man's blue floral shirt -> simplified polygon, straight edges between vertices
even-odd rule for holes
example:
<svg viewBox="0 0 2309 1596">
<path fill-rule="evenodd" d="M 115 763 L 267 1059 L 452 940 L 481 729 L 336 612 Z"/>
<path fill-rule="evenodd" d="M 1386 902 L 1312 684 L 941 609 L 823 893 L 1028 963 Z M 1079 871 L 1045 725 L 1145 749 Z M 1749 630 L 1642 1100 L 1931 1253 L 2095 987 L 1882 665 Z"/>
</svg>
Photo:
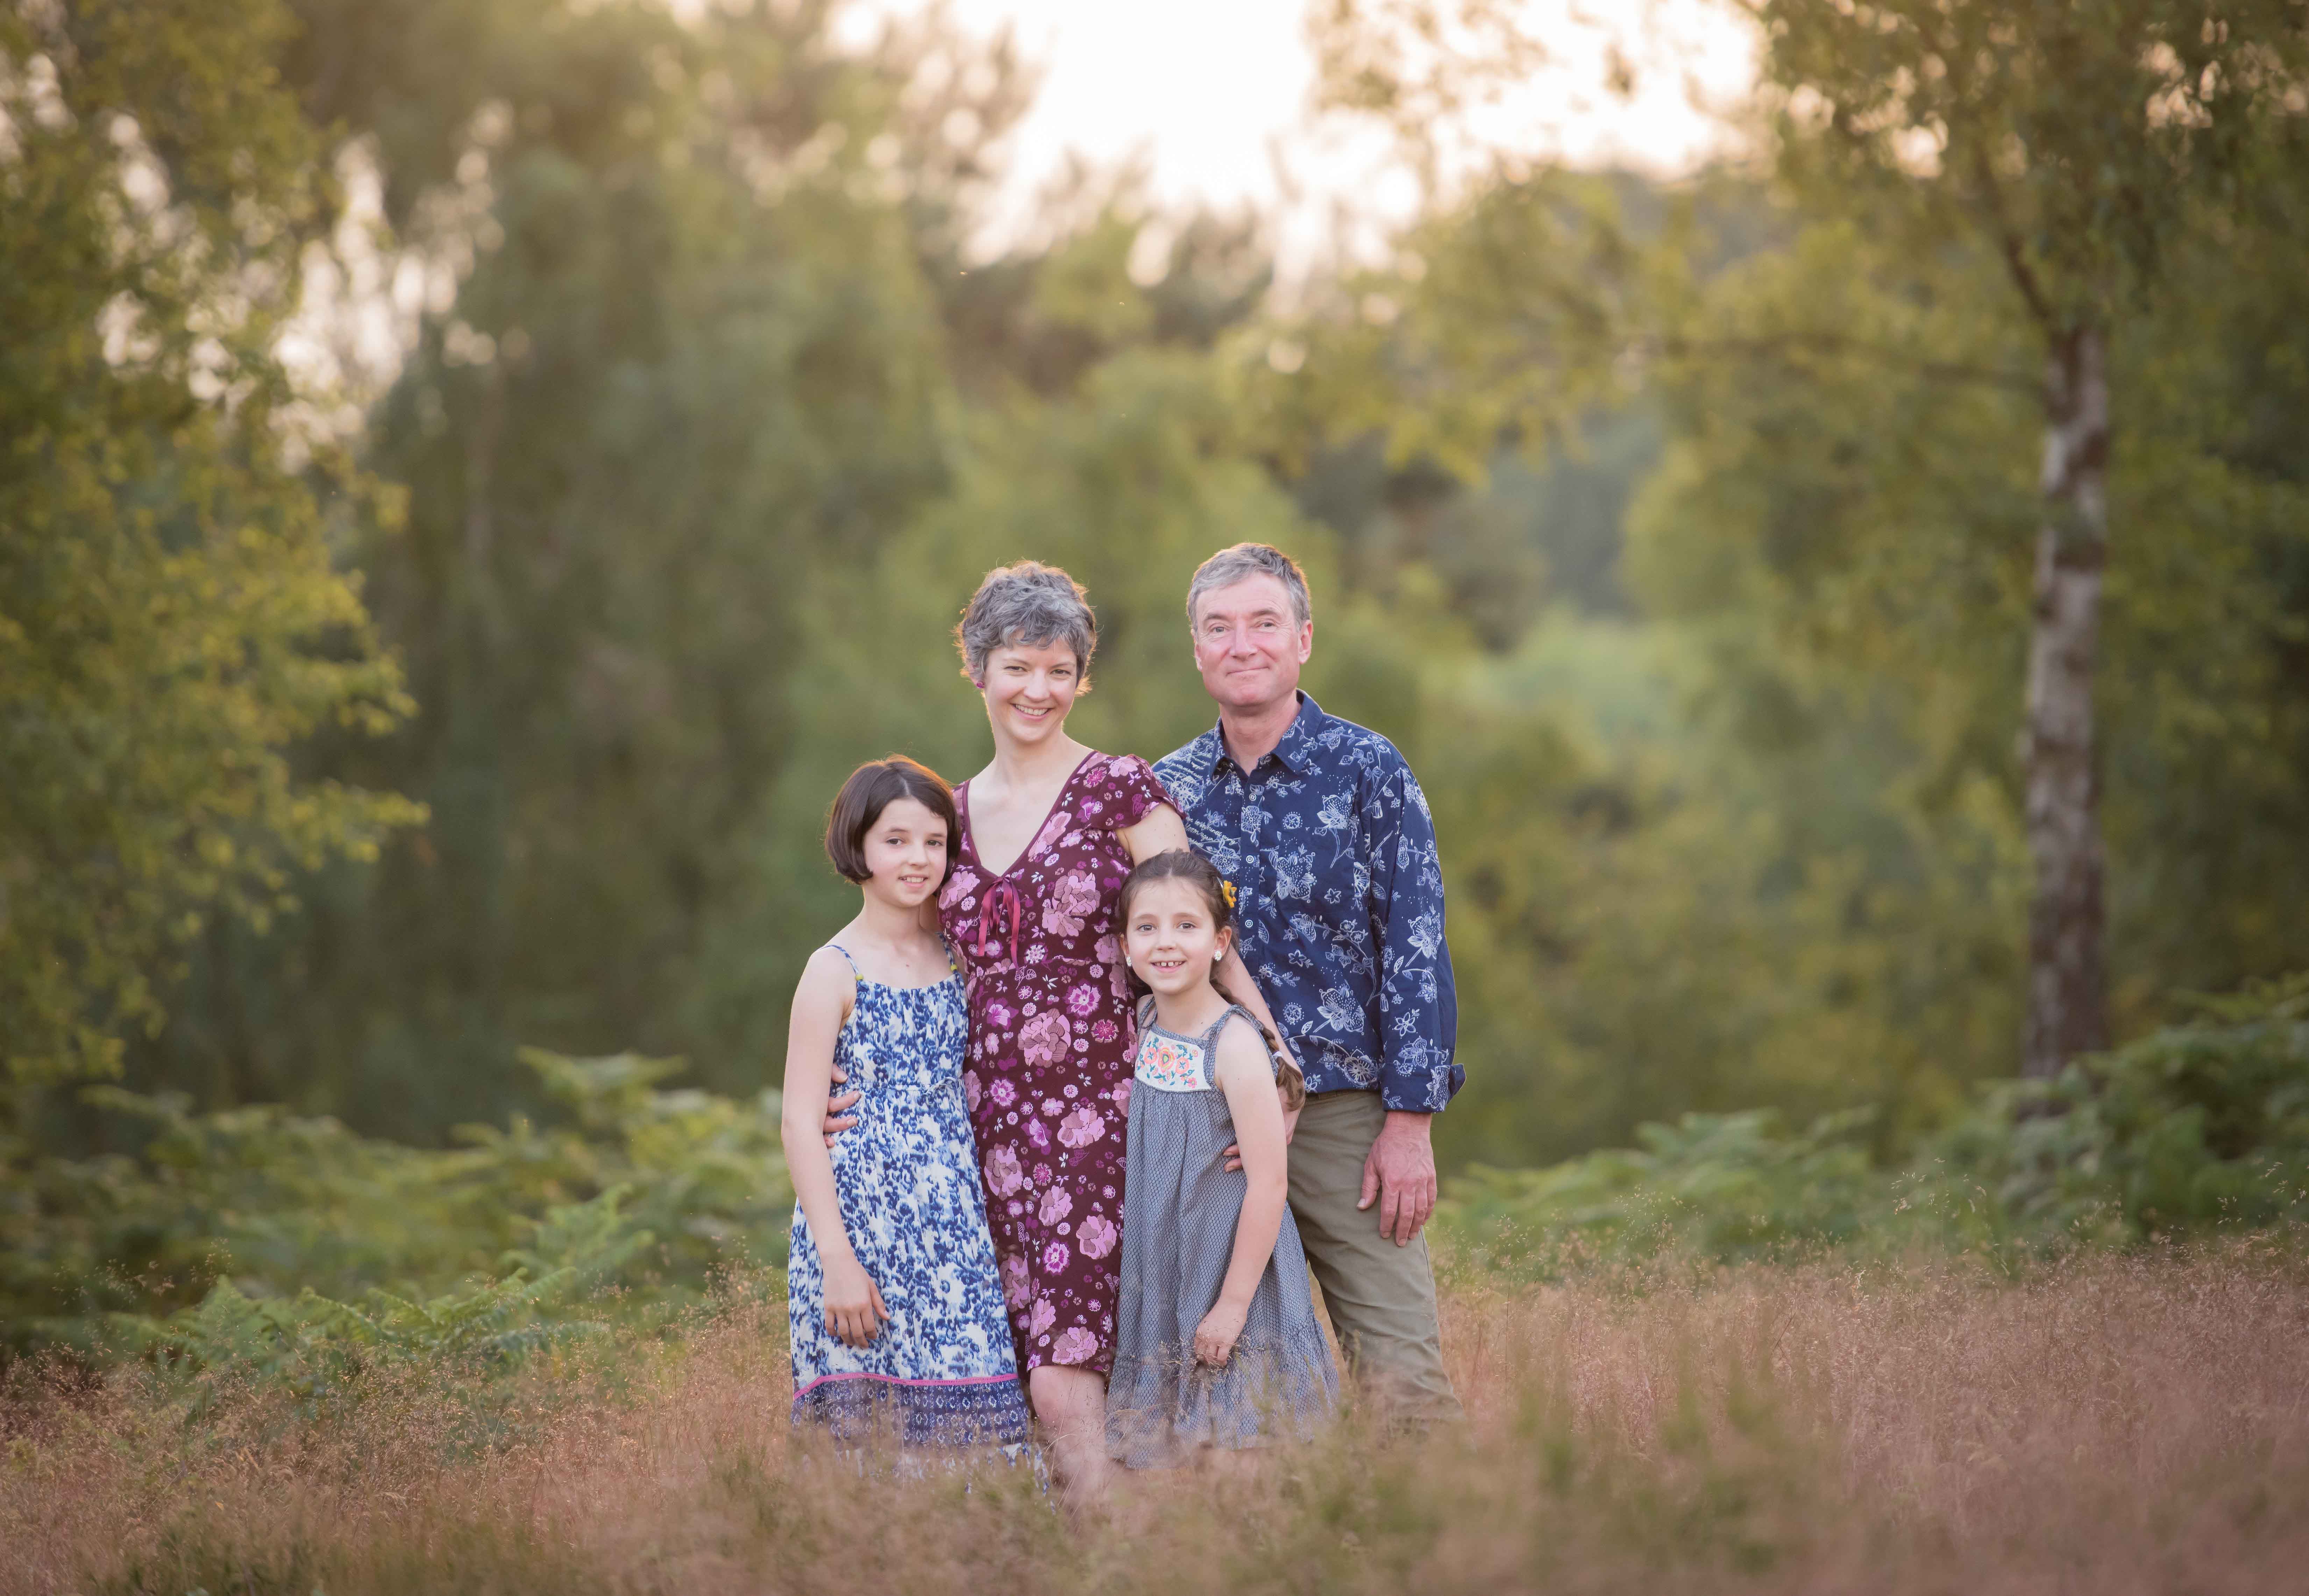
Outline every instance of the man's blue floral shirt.
<svg viewBox="0 0 2309 1596">
<path fill-rule="evenodd" d="M 1306 1074 L 1309 1091 L 1377 1090 L 1388 1109 L 1441 1111 L 1465 1080 L 1455 1057 L 1457 1004 L 1444 928 L 1444 889 L 1430 808 L 1407 763 L 1386 737 L 1328 714 L 1302 693 L 1299 714 L 1279 744 L 1247 774 L 1234 763 L 1216 727 L 1156 763 L 1154 770 L 1179 807 L 1192 841 L 1234 884 L 1241 952 Z"/>
</svg>

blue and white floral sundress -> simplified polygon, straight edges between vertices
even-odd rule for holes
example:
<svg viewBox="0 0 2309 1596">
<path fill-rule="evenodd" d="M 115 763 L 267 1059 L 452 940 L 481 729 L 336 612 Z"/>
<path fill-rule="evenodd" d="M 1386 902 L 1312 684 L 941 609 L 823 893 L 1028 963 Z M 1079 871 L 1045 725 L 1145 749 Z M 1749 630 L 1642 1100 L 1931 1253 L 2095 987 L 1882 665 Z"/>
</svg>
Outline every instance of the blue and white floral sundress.
<svg viewBox="0 0 2309 1596">
<path fill-rule="evenodd" d="M 850 1348 L 826 1327 L 821 1255 L 799 1203 L 792 1221 L 789 1269 L 789 1308 L 796 1423 L 818 1422 L 848 1445 L 881 1434 L 906 1447 L 996 1448 L 1018 1456 L 1027 1443 L 1029 1421 L 1019 1383 L 961 1078 L 970 1021 L 962 983 L 956 976 L 924 987 L 897 988 L 860 976 L 852 1015 L 837 1035 L 834 1057 L 860 1097 L 855 1126 L 836 1137 L 830 1153 L 841 1209 L 853 1252 L 878 1288 L 890 1317 L 867 1348 Z"/>
</svg>

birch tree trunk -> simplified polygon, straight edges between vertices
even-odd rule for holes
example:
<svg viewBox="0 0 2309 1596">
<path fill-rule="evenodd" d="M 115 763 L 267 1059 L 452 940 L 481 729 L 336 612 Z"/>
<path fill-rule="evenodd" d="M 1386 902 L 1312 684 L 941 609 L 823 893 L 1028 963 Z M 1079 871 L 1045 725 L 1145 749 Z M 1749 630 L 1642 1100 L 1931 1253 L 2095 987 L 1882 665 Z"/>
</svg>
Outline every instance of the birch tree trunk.
<svg viewBox="0 0 2309 1596">
<path fill-rule="evenodd" d="M 2097 777 L 2094 742 L 2093 684 L 2098 609 L 2106 562 L 2108 423 L 2105 332 L 2095 324 L 2063 332 L 2055 341 L 2047 367 L 2047 425 L 2041 481 L 2045 505 L 2035 565 L 2032 629 L 2026 694 L 2026 821 L 2035 878 L 2030 919 L 2029 987 L 2023 1074 L 2051 1077 L 2072 1057 L 2104 1048 L 2107 1042 L 2104 951 L 2103 850 L 2097 823 Z"/>
</svg>

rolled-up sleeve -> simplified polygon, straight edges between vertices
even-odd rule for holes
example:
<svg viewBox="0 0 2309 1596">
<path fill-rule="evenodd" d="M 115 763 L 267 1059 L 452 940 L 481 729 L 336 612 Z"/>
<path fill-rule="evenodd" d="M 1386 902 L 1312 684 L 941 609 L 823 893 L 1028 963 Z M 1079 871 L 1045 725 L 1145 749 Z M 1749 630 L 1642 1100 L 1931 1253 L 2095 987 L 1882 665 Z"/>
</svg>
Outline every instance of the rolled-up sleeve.
<svg viewBox="0 0 2309 1596">
<path fill-rule="evenodd" d="M 1379 1001 L 1381 1050 L 1379 1091 L 1388 1110 L 1443 1111 L 1465 1079 L 1457 1054 L 1457 994 L 1446 936 L 1444 887 L 1431 814 L 1415 778 L 1399 758 L 1375 772 L 1365 803 L 1371 875 L 1370 911 L 1379 960 Z"/>
</svg>

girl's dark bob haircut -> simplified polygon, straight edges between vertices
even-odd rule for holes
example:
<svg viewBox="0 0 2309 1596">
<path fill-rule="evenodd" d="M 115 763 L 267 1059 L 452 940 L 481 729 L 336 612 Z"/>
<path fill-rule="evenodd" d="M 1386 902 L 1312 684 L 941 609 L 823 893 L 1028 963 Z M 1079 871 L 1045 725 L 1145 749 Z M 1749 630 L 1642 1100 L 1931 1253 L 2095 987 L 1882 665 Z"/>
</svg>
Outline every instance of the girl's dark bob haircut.
<svg viewBox="0 0 2309 1596">
<path fill-rule="evenodd" d="M 859 766 L 845 781 L 830 809 L 825 837 L 826 852 L 841 876 L 856 884 L 871 878 L 863 849 L 864 838 L 890 804 L 904 798 L 916 800 L 942 820 L 947 827 L 947 874 L 950 876 L 959 843 L 959 818 L 950 787 L 933 771 L 909 757 L 895 755 Z"/>
</svg>

